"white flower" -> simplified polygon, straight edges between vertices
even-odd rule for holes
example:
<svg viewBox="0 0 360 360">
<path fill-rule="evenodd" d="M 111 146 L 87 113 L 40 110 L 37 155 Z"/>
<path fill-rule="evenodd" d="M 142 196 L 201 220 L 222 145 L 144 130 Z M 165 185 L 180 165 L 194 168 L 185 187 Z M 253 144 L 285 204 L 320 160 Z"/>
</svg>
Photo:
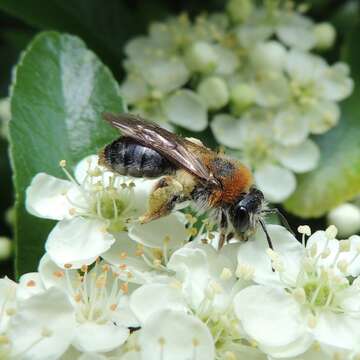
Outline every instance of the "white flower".
<svg viewBox="0 0 360 360">
<path fill-rule="evenodd" d="M 55 359 L 59 358 L 67 349 L 73 337 L 75 326 L 75 320 L 74 309 L 65 293 L 57 288 L 51 288 L 41 293 L 33 296 L 26 300 L 19 302 L 16 313 L 12 318 L 9 326 L 8 335 L 11 346 L 11 358 L 28 360 Z"/>
<path fill-rule="evenodd" d="M 338 102 L 349 96 L 353 88 L 347 65 L 340 62 L 330 66 L 319 56 L 309 53 L 313 49 L 322 49 L 332 46 L 336 35 L 333 27 L 327 23 L 316 24 L 304 14 L 300 7 L 293 7 L 278 1 L 268 1 L 259 6 L 247 0 L 230 0 L 226 6 L 227 14 L 221 13 L 197 16 L 192 22 L 186 14 L 170 18 L 164 22 L 151 24 L 147 35 L 130 40 L 126 46 L 127 59 L 124 64 L 128 74 L 123 85 L 123 95 L 131 105 L 129 110 L 154 120 L 172 131 L 178 126 L 194 132 L 205 131 L 210 113 L 215 118 L 209 122 L 216 140 L 222 145 L 242 150 L 235 155 L 256 171 L 269 201 L 282 202 L 296 189 L 296 182 L 293 172 L 300 173 L 312 170 L 317 166 L 320 154 L 316 145 L 308 138 L 312 134 L 323 134 L 336 125 L 341 117 Z M 269 192 L 275 179 L 262 176 L 269 173 L 270 168 L 272 174 L 284 175 L 282 184 L 278 186 L 281 191 Z M 253 123 L 252 136 L 247 136 L 249 125 L 245 118 Z M 266 121 L 266 135 L 262 129 Z M 224 124 L 219 118 L 228 118 Z M 227 121 L 232 118 L 236 121 Z"/>
<path fill-rule="evenodd" d="M 248 112 L 240 120 L 225 114 L 220 114 L 215 117 L 211 124 L 212 131 L 219 142 L 231 148 L 240 150 L 240 152 L 230 152 L 233 156 L 241 158 L 246 164 L 251 165 L 254 169 L 254 175 L 257 185 L 261 191 L 263 191 L 268 201 L 275 202 L 280 202 L 287 198 L 296 188 L 296 180 L 293 172 L 300 173 L 309 171 L 315 168 L 319 160 L 320 154 L 317 145 L 312 141 L 308 139 L 298 145 L 286 146 L 276 143 L 275 138 L 272 132 L 272 124 L 266 117 L 265 111 L 259 111 L 255 112 Z"/>
<path fill-rule="evenodd" d="M 238 293 L 234 301 L 235 311 L 246 333 L 257 342 L 260 349 L 274 357 L 292 357 L 304 353 L 315 341 L 326 346 L 332 346 L 349 350 L 355 349 L 360 339 L 360 309 L 358 303 L 360 296 L 360 289 L 357 279 L 351 284 L 346 277 L 349 272 L 355 273 L 359 266 L 358 241 L 340 242 L 335 239 L 336 229 L 331 227 L 325 232 L 319 231 L 310 237 L 305 248 L 289 233 L 279 226 L 267 226 L 274 245 L 274 251 L 267 250 L 265 236 L 259 231 L 255 237 L 255 241 L 248 242 L 239 248 L 238 262 L 255 268 L 254 279 L 258 285 L 249 286 Z M 306 232 L 302 228 L 304 242 Z"/>
<path fill-rule="evenodd" d="M 118 274 L 112 271 L 110 266 L 104 262 L 97 262 L 90 271 L 85 264 L 81 269 L 81 274 L 76 270 L 69 267 L 64 269 L 57 267 L 46 254 L 39 263 L 39 273 L 32 273 L 26 274 L 21 278 L 17 293 L 18 301 L 26 301 L 42 294 L 44 298 L 49 289 L 61 289 L 72 306 L 74 314 L 74 322 L 72 326 L 72 336 L 68 342 L 80 352 L 99 353 L 115 350 L 125 342 L 129 334 L 128 327 L 138 327 L 138 322 L 132 313 L 128 305 L 128 283 L 121 280 Z"/>
<path fill-rule="evenodd" d="M 237 281 L 235 276 L 236 268 L 236 261 L 234 257 L 239 244 L 227 244 L 220 253 L 208 244 L 203 244 L 200 240 L 201 234 L 193 242 L 174 252 L 167 265 L 168 269 L 174 272 L 160 283 L 156 278 L 152 283 L 141 286 L 132 293 L 130 300 L 130 306 L 142 325 L 139 335 L 139 345 L 144 354 L 151 347 L 155 360 L 161 355 L 156 351 L 163 350 L 164 359 L 191 359 L 214 358 L 216 352 L 216 359 L 236 359 L 238 355 L 244 356 L 248 359 L 265 359 L 264 355 L 252 348 L 246 338 L 242 336 L 232 309 L 232 300 L 237 291 L 248 284 L 251 277 L 251 269 L 240 271 L 242 279 Z M 173 329 L 170 333 L 167 330 L 171 318 Z M 212 234 L 215 244 L 219 234 Z"/>
<path fill-rule="evenodd" d="M 294 114 L 293 117 L 298 118 L 298 124 L 305 125 L 308 127 L 309 131 L 316 134 L 325 132 L 337 124 L 340 114 L 338 107 L 336 103 L 347 97 L 352 92 L 353 86 L 353 82 L 348 76 L 349 70 L 346 64 L 338 63 L 332 66 L 328 66 L 324 60 L 319 57 L 297 50 L 291 50 L 288 55 L 286 63 L 286 71 L 290 79 L 293 102 L 290 106 L 291 110 Z M 299 139 L 293 142 L 294 145 L 303 139 Z M 294 131 L 298 131 L 298 127 L 294 127 Z"/>
<path fill-rule="evenodd" d="M 142 357 L 151 360 L 181 360 L 185 359 L 194 360 L 210 360 L 215 359 L 215 354 L 213 342 L 211 335 L 208 329 L 200 320 L 193 316 L 179 312 L 167 310 L 155 312 L 145 323 L 139 334 L 139 343 L 142 353 Z"/>
<path fill-rule="evenodd" d="M 274 34 L 283 42 L 290 47 L 294 47 L 305 50 L 309 50 L 315 46 L 316 41 L 313 22 L 308 18 L 295 12 L 278 9 L 272 9 L 271 14 L 269 14 L 268 9 L 261 9 L 259 8 L 252 12 L 251 16 L 248 17 L 244 25 L 238 28 L 237 35 L 241 43 L 247 47 L 249 47 L 258 42 L 263 41 L 269 38 Z"/>
<path fill-rule="evenodd" d="M 75 169 L 75 179 L 63 168 L 69 179 L 64 180 L 42 173 L 35 176 L 27 191 L 26 207 L 29 212 L 37 216 L 53 219 L 60 220 L 49 235 L 45 247 L 52 260 L 62 267 L 68 263 L 74 268 L 79 268 L 83 265 L 93 263 L 98 256 L 109 250 L 115 241 L 115 234 L 128 230 L 133 234 L 141 233 L 144 229 L 135 219 L 146 210 L 147 197 L 155 181 L 145 181 L 141 179 L 130 180 L 129 178 L 118 176 L 97 165 L 97 156 L 92 156 L 81 161 Z M 160 222 L 162 231 L 170 231 L 161 219 L 153 222 L 152 231 L 160 228 L 155 226 Z M 170 224 L 176 223 L 177 215 L 172 213 L 168 218 Z M 153 234 L 162 238 L 166 235 L 161 232 Z M 137 241 L 140 236 L 136 236 Z"/>
</svg>

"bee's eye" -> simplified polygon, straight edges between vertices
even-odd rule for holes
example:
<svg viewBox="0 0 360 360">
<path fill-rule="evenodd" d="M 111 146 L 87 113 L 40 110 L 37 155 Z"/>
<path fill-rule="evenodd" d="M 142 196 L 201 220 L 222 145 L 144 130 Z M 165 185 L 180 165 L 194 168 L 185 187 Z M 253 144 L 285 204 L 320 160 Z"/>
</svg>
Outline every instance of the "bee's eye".
<svg viewBox="0 0 360 360">
<path fill-rule="evenodd" d="M 248 210 L 243 206 L 237 205 L 230 209 L 230 218 L 233 225 L 237 233 L 242 233 L 248 230 L 250 222 L 250 218 Z"/>
</svg>

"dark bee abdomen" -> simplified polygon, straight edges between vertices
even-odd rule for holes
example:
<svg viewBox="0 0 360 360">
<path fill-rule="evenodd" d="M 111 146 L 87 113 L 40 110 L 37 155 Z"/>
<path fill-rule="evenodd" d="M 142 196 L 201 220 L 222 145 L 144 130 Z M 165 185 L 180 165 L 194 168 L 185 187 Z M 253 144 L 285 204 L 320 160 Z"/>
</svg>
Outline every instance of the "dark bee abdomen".
<svg viewBox="0 0 360 360">
<path fill-rule="evenodd" d="M 172 173 L 177 168 L 163 156 L 154 150 L 144 146 L 127 137 L 122 137 L 105 147 L 103 154 L 103 159 L 108 167 L 110 167 L 113 171 L 123 175 L 127 175 L 135 177 L 146 177 L 150 178 L 162 176 L 163 175 Z"/>
</svg>

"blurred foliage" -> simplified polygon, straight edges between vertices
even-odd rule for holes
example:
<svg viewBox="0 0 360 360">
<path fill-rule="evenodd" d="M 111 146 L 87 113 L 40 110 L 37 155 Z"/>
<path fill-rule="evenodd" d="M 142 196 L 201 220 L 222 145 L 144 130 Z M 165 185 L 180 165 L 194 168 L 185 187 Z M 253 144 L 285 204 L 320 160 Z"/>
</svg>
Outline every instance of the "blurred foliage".
<svg viewBox="0 0 360 360">
<path fill-rule="evenodd" d="M 19 54 L 39 30 L 55 30 L 76 35 L 83 39 L 88 47 L 97 54 L 110 69 L 119 81 L 122 77 L 123 44 L 131 37 L 145 32 L 149 22 L 164 18 L 168 15 L 186 11 L 193 15 L 203 11 L 212 11 L 223 10 L 225 0 L 210 0 L 206 2 L 199 0 L 151 0 L 109 0 L 105 2 L 100 0 L 75 0 L 70 2 L 63 0 L 0 0 L 0 97 L 7 96 L 13 66 L 18 60 Z M 356 193 L 356 183 L 360 183 L 359 174 L 360 170 L 359 157 L 354 148 L 359 149 L 360 145 L 357 139 L 360 121 L 356 120 L 360 110 L 355 100 L 360 94 L 356 88 L 356 94 L 344 104 L 344 120 L 340 126 L 319 142 L 322 147 L 324 154 L 318 175 L 314 172 L 304 177 L 297 193 L 287 204 L 287 208 L 302 216 L 320 216 L 329 208 Z M 338 32 L 339 44 L 345 43 L 344 47 L 337 46 L 329 57 L 332 62 L 338 58 L 340 52 L 344 51 L 344 59 L 353 59 L 353 74 L 356 80 L 360 80 L 360 48 L 357 43 L 347 43 L 350 34 L 359 20 L 359 3 L 355 0 L 309 0 L 310 15 L 319 21 L 332 21 Z M 0 139 L 0 172 L 1 176 L 0 235 L 11 235 L 11 230 L 5 223 L 4 214 L 13 201 L 13 196 L 6 141 Z M 32 260 L 19 271 L 34 270 L 35 259 L 40 255 L 38 250 L 34 255 L 29 255 Z M 214 139 L 209 137 L 209 130 L 199 135 L 205 143 L 214 146 Z M 0 263 L 0 274 L 6 272 L 11 275 L 10 262 Z M 310 222 L 288 214 L 291 223 L 294 227 L 303 222 Z M 23 189 L 30 180 L 30 171 L 19 189 L 21 201 L 24 197 Z M 324 223 L 323 218 L 310 221 L 314 228 L 323 227 Z M 54 174 L 58 173 L 57 159 L 51 158 Z M 33 241 L 43 243 L 44 229 L 40 239 L 29 239 L 29 245 Z M 351 133 L 352 145 L 346 143 L 349 135 L 348 128 L 355 132 Z M 31 171 L 45 170 L 40 162 Z M 352 179 L 350 187 L 346 186 L 346 176 Z M 342 149 L 340 155 L 335 156 L 338 148 Z M 343 166 L 340 170 L 336 171 L 340 161 Z M 29 218 L 22 208 L 22 217 Z M 359 53 L 349 52 L 351 46 Z M 27 123 L 28 129 L 32 129 L 34 124 Z M 324 205 L 320 195 L 326 198 Z M 328 202 L 329 198 L 334 198 L 335 202 Z M 355 42 L 359 27 L 353 38 Z M 184 135 L 192 135 L 182 130 Z M 314 190 L 317 196 L 312 197 Z M 305 192 L 303 198 L 300 191 Z M 45 167 L 49 172 L 51 167 Z"/>
</svg>

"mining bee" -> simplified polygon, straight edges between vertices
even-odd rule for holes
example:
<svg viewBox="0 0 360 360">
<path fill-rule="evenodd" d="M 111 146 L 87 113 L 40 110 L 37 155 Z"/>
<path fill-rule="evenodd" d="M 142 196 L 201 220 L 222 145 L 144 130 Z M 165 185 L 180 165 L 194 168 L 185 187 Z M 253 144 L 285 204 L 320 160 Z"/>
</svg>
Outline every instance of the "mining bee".
<svg viewBox="0 0 360 360">
<path fill-rule="evenodd" d="M 272 243 L 262 216 L 271 212 L 277 212 L 288 227 L 286 220 L 277 209 L 269 209 L 266 205 L 263 193 L 254 186 L 253 177 L 251 171 L 239 161 L 213 151 L 205 146 L 197 139 L 183 138 L 159 126 L 136 115 L 128 114 L 117 114 L 105 113 L 103 118 L 114 127 L 120 130 L 123 136 L 108 145 L 100 152 L 99 159 L 100 164 L 119 174 L 136 177 L 151 178 L 161 177 L 156 184 L 150 195 L 147 212 L 139 219 L 141 223 L 146 223 L 169 214 L 177 204 L 190 200 L 194 201 L 199 211 L 209 212 L 219 225 L 220 234 L 219 249 L 224 243 L 233 233 L 239 240 L 245 240 L 254 233 L 259 223 L 265 234 L 270 248 L 272 248 Z"/>
</svg>

